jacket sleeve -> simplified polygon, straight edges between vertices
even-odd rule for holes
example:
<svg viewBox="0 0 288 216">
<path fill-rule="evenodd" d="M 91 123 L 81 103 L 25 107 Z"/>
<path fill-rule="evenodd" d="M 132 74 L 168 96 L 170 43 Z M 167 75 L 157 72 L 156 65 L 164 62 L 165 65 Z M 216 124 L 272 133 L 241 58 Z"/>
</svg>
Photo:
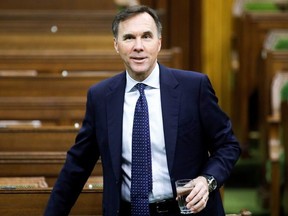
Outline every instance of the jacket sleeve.
<svg viewBox="0 0 288 216">
<path fill-rule="evenodd" d="M 68 215 L 76 201 L 82 190 L 84 185 L 91 173 L 99 157 L 99 153 L 96 141 L 96 137 L 95 133 L 93 129 L 94 128 L 93 121 L 94 117 L 92 101 L 91 90 L 88 94 L 86 106 L 86 113 L 83 122 L 82 126 L 76 138 L 75 143 L 68 151 L 65 163 L 62 169 L 54 186 L 47 205 L 44 215 L 47 216 L 63 216 Z"/>
<path fill-rule="evenodd" d="M 204 167 L 202 174 L 213 175 L 217 181 L 218 187 L 222 186 L 222 185 L 229 176 L 241 153 L 241 149 L 239 143 L 234 134 L 232 129 L 232 125 L 230 120 L 228 116 L 222 111 L 218 104 L 218 100 L 216 96 L 212 86 L 206 74 L 202 79 L 200 87 L 200 108 L 199 106 L 201 122 L 204 128 L 209 145 L 209 157 L 208 161 Z"/>
</svg>

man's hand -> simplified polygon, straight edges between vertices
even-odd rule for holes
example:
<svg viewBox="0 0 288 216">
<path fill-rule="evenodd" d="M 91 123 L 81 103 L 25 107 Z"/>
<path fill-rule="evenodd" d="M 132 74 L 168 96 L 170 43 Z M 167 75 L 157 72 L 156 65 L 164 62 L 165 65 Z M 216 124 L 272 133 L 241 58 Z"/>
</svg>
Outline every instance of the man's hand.
<svg viewBox="0 0 288 216">
<path fill-rule="evenodd" d="M 187 203 L 187 208 L 191 210 L 193 213 L 197 213 L 204 209 L 205 208 L 209 197 L 209 193 L 207 180 L 202 176 L 196 177 L 198 178 L 193 179 L 194 187 L 193 189 L 187 197 L 186 199 Z"/>
</svg>

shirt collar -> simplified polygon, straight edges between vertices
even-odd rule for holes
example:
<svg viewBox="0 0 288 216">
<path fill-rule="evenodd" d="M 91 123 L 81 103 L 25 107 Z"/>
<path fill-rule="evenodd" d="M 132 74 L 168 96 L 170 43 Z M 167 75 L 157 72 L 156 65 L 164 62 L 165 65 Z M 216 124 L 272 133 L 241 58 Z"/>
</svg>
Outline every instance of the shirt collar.
<svg viewBox="0 0 288 216">
<path fill-rule="evenodd" d="M 150 88 L 154 88 L 159 89 L 160 87 L 159 74 L 160 74 L 159 70 L 159 66 L 158 63 L 157 63 L 151 74 L 144 80 L 140 83 L 142 83 L 146 84 Z M 134 90 L 135 85 L 140 82 L 133 79 L 126 70 L 126 87 L 125 92 L 128 92 L 136 90 L 135 88 Z"/>
</svg>

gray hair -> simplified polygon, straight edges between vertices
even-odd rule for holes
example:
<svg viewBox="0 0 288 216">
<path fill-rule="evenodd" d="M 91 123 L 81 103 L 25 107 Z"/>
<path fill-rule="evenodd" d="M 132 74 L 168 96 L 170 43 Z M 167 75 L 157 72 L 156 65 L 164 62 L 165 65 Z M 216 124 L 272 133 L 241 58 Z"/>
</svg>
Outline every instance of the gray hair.
<svg viewBox="0 0 288 216">
<path fill-rule="evenodd" d="M 145 12 L 149 14 L 153 19 L 155 22 L 157 28 L 158 36 L 159 37 L 161 37 L 162 31 L 162 25 L 156 11 L 146 6 L 142 5 L 134 5 L 136 6 L 127 7 L 127 8 L 120 11 L 115 17 L 112 23 L 112 32 L 114 37 L 117 38 L 118 36 L 118 30 L 120 22 L 127 20 L 129 18 L 138 14 L 145 13 Z"/>
</svg>

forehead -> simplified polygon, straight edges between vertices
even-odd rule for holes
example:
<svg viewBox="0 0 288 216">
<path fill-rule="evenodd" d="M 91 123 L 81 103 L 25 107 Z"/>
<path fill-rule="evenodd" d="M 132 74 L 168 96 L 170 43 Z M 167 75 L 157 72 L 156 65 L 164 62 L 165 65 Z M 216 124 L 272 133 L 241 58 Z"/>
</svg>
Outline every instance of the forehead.
<svg viewBox="0 0 288 216">
<path fill-rule="evenodd" d="M 149 31 L 153 32 L 157 31 L 157 28 L 154 20 L 147 12 L 143 13 L 137 14 L 119 23 L 119 33 L 122 34 L 129 34 L 139 32 L 145 32 Z"/>
</svg>

